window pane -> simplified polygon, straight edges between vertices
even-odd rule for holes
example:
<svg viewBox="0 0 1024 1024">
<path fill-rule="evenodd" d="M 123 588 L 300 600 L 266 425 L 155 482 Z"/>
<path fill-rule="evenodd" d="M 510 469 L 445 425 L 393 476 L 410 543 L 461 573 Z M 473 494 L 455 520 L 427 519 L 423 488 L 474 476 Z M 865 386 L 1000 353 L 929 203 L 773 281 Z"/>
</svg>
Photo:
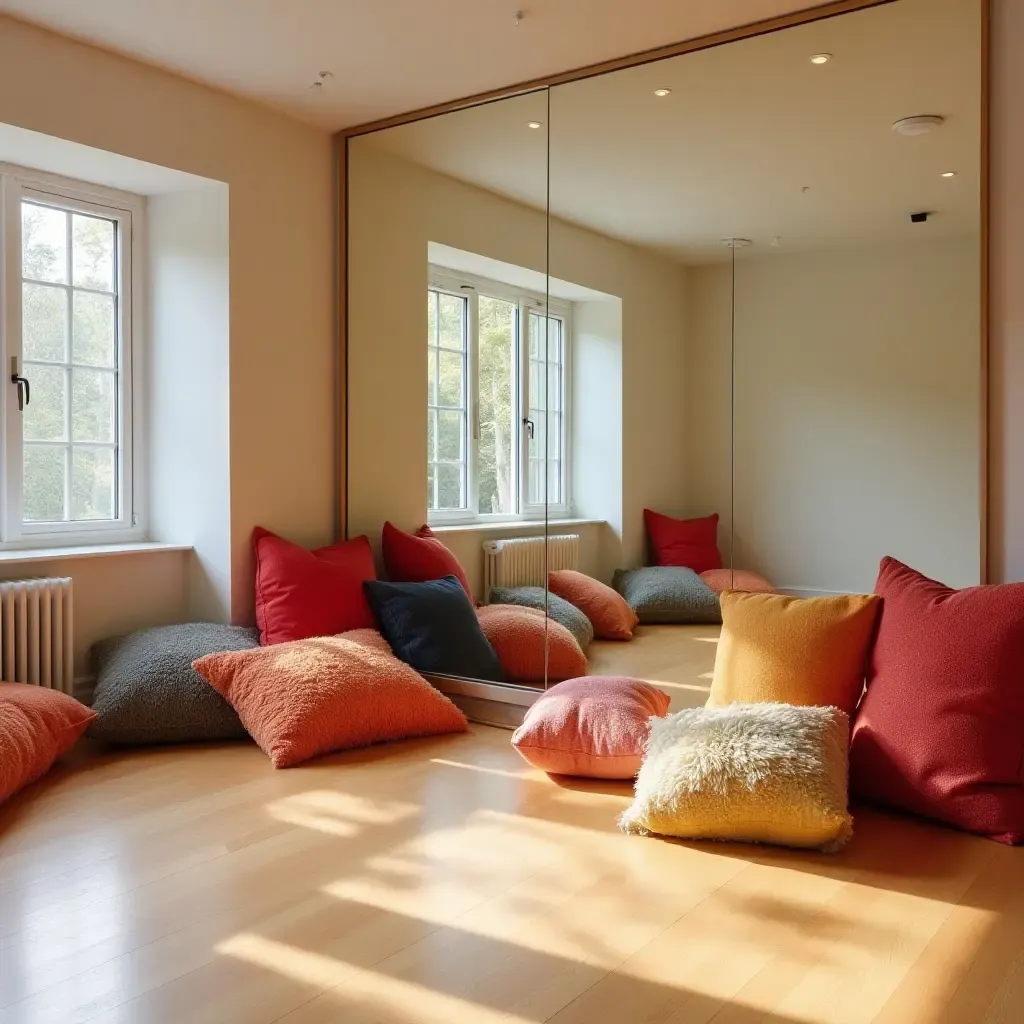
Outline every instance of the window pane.
<svg viewBox="0 0 1024 1024">
<path fill-rule="evenodd" d="M 463 446 L 464 420 L 463 413 L 443 410 L 438 413 L 437 457 L 439 461 L 456 462 L 463 460 Z"/>
<path fill-rule="evenodd" d="M 427 296 L 427 335 L 428 345 L 437 345 L 436 333 L 437 329 L 437 293 L 432 291 L 428 291 Z"/>
<path fill-rule="evenodd" d="M 547 403 L 550 409 L 555 410 L 561 410 L 561 366 L 552 362 L 548 367 L 548 380 Z"/>
<path fill-rule="evenodd" d="M 67 215 L 64 211 L 23 201 L 22 206 L 22 277 L 33 280 L 67 283 Z"/>
<path fill-rule="evenodd" d="M 513 454 L 514 421 L 513 416 L 516 304 L 481 295 L 478 306 L 479 328 L 479 361 L 478 365 L 480 428 L 478 451 L 478 511 L 483 514 L 514 512 L 512 485 L 514 463 Z"/>
<path fill-rule="evenodd" d="M 562 499 L 561 490 L 561 463 L 557 460 L 550 460 L 548 463 L 548 491 L 547 500 L 549 504 L 556 504 L 561 503 Z"/>
<path fill-rule="evenodd" d="M 458 509 L 466 507 L 463 498 L 463 466 L 456 464 L 440 464 L 435 467 L 438 483 L 438 509 Z"/>
<path fill-rule="evenodd" d="M 535 313 L 529 313 L 529 358 L 534 359 L 539 358 L 540 354 L 539 348 L 540 326 L 540 319 Z"/>
<path fill-rule="evenodd" d="M 462 407 L 463 403 L 463 366 L 464 362 L 462 354 L 441 349 L 439 356 L 438 404 L 444 406 Z"/>
<path fill-rule="evenodd" d="M 435 467 L 432 463 L 428 464 L 427 487 L 427 505 L 428 509 L 433 510 L 437 508 L 436 499 L 434 491 L 435 479 Z"/>
<path fill-rule="evenodd" d="M 427 417 L 427 456 L 428 462 L 437 461 L 436 441 L 437 431 L 437 419 L 438 413 L 434 410 L 428 410 Z"/>
<path fill-rule="evenodd" d="M 67 371 L 62 367 L 52 367 L 26 363 L 23 371 L 30 383 L 30 400 L 25 408 L 23 418 L 24 436 L 26 440 L 66 440 Z"/>
<path fill-rule="evenodd" d="M 548 414 L 547 421 L 547 458 L 550 460 L 558 460 L 561 456 L 561 414 L 553 411 Z"/>
<path fill-rule="evenodd" d="M 67 312 L 68 292 L 65 288 L 27 283 L 23 286 L 23 355 L 26 360 L 63 361 L 66 357 Z"/>
<path fill-rule="evenodd" d="M 115 439 L 115 374 L 100 370 L 72 369 L 72 440 L 89 442 L 112 443 Z"/>
<path fill-rule="evenodd" d="M 531 406 L 538 407 L 542 407 L 544 403 L 544 386 L 543 363 L 531 359 L 529 363 L 529 382 L 528 380 L 530 402 Z"/>
<path fill-rule="evenodd" d="M 464 347 L 464 337 L 463 328 L 465 301 L 457 296 L 439 294 L 438 298 L 439 334 L 439 344 L 444 347 L 462 351 Z"/>
<path fill-rule="evenodd" d="M 114 498 L 114 451 L 110 449 L 97 449 L 74 447 L 72 451 L 71 480 L 71 519 L 75 521 L 84 520 L 111 520 L 115 517 Z"/>
<path fill-rule="evenodd" d="M 540 504 L 544 501 L 542 469 L 543 462 L 531 458 L 529 463 L 528 484 L 528 501 L 532 504 Z"/>
<path fill-rule="evenodd" d="M 26 522 L 47 522 L 62 521 L 65 517 L 64 502 L 65 486 L 66 448 L 57 446 L 43 446 L 27 444 L 24 450 L 24 518 Z"/>
<path fill-rule="evenodd" d="M 427 379 L 428 393 L 427 398 L 428 404 L 437 404 L 438 399 L 436 391 L 437 377 L 437 368 L 438 350 L 432 347 L 428 349 L 427 359 L 428 371 Z"/>
<path fill-rule="evenodd" d="M 540 409 L 531 407 L 529 411 L 529 417 L 533 424 L 533 435 L 529 440 L 529 457 L 534 458 L 543 458 L 545 454 L 544 441 L 545 435 L 544 412 Z"/>
<path fill-rule="evenodd" d="M 113 221 L 76 213 L 72 215 L 72 264 L 73 284 L 78 286 L 114 291 L 115 225 Z"/>
<path fill-rule="evenodd" d="M 115 297 L 75 291 L 73 295 L 73 342 L 72 347 L 73 361 L 92 365 L 114 368 L 116 363 Z"/>
</svg>

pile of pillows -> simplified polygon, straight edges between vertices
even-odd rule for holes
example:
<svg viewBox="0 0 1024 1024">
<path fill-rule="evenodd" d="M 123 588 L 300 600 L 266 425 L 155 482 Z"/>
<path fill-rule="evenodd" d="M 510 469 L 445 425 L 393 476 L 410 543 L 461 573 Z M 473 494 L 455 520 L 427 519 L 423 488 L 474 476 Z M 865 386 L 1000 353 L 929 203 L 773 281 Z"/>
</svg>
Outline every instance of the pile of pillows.
<svg viewBox="0 0 1024 1024">
<path fill-rule="evenodd" d="M 619 823 L 628 832 L 782 843 L 825 850 L 839 850 L 853 831 L 847 797 L 927 817 L 1011 845 L 1024 841 L 1024 583 L 953 590 L 888 557 L 881 564 L 874 594 L 805 599 L 727 591 L 722 596 L 723 626 L 708 706 L 665 716 L 668 700 L 644 722 L 644 712 L 657 703 L 637 680 L 604 681 L 616 698 L 610 703 L 589 679 L 554 687 L 530 712 L 512 742 L 537 768 L 625 778 L 632 763 L 638 770 L 634 801 Z"/>
</svg>

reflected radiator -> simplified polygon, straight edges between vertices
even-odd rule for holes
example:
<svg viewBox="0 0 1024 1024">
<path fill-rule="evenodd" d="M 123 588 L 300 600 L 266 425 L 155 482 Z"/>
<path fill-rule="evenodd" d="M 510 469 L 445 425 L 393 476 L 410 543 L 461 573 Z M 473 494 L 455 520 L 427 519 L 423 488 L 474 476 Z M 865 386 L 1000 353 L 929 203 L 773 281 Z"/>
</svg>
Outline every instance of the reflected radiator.
<svg viewBox="0 0 1024 1024">
<path fill-rule="evenodd" d="M 545 585 L 545 570 L 577 569 L 579 560 L 579 534 L 553 535 L 547 538 L 547 563 L 545 563 L 545 537 L 511 538 L 484 542 L 484 585 L 483 598 L 485 603 L 489 601 L 490 592 L 493 587 L 541 586 Z"/>
<path fill-rule="evenodd" d="M 72 580 L 68 578 L 49 578 L 0 582 L 0 663 L 3 681 L 34 684 L 71 694 L 73 685 L 73 645 Z"/>
</svg>

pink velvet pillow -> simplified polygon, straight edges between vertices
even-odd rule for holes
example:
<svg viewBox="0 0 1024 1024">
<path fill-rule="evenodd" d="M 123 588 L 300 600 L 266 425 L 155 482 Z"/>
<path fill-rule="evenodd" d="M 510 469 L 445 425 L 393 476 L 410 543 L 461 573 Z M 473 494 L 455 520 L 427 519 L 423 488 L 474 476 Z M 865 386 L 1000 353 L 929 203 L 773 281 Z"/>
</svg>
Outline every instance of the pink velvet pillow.
<svg viewBox="0 0 1024 1024">
<path fill-rule="evenodd" d="M 521 756 L 534 767 L 550 773 L 625 780 L 634 777 L 641 767 L 649 732 L 649 718 L 666 716 L 670 701 L 669 695 L 651 685 L 638 679 L 593 676 L 573 679 L 555 685 L 536 701 L 527 713 L 522 725 L 513 733 L 512 742 Z"/>
<path fill-rule="evenodd" d="M 287 768 L 328 752 L 402 738 L 465 731 L 469 725 L 461 710 L 410 667 L 396 658 L 378 631 L 361 629 L 337 636 L 314 638 L 248 650 L 212 654 L 194 661 L 193 668 L 236 709 L 243 725 L 277 768 Z"/>
<path fill-rule="evenodd" d="M 720 594 L 727 590 L 732 590 L 751 593 L 762 593 L 773 594 L 778 593 L 770 582 L 758 574 L 751 571 L 722 568 L 709 570 L 699 573 L 702 580 L 716 593 Z"/>
<path fill-rule="evenodd" d="M 88 726 L 97 716 L 92 710 L 66 694 L 38 686 L 16 683 L 0 683 L 0 803 L 46 773 L 57 759 L 74 745 Z"/>
<path fill-rule="evenodd" d="M 494 649 L 509 679 L 516 682 L 541 683 L 545 681 L 545 639 L 547 643 L 547 679 L 556 682 L 585 674 L 587 670 L 587 658 L 574 636 L 561 624 L 549 618 L 545 626 L 545 616 L 543 610 L 522 606 L 496 604 L 480 608 L 477 613 L 483 633 Z"/>
</svg>

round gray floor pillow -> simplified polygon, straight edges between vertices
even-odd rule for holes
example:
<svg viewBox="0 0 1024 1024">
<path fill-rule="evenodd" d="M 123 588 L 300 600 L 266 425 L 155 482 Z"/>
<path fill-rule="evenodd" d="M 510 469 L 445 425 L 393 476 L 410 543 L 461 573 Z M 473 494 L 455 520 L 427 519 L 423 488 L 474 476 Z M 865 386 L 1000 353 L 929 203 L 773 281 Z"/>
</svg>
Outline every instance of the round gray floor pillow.
<svg viewBox="0 0 1024 1024">
<path fill-rule="evenodd" d="M 258 630 L 213 623 L 190 623 L 146 629 L 124 636 L 104 640 L 94 645 L 92 650 L 97 676 L 92 707 L 98 716 L 89 731 L 89 736 L 115 744 L 138 745 L 244 738 L 247 734 L 233 708 L 191 667 L 194 660 L 211 653 L 251 649 L 259 646 Z"/>
<path fill-rule="evenodd" d="M 692 569 L 680 567 L 657 566 L 626 570 L 616 570 L 612 585 L 625 599 L 636 614 L 641 624 L 716 624 L 721 622 L 720 602 L 717 594 Z"/>
</svg>

